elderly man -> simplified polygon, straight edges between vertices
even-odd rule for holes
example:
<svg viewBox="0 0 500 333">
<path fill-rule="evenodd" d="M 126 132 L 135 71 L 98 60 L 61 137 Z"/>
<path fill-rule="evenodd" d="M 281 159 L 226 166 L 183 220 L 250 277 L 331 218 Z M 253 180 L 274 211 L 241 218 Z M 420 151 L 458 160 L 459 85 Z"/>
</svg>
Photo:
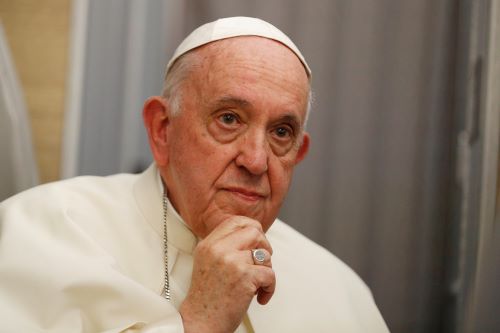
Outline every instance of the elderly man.
<svg viewBox="0 0 500 333">
<path fill-rule="evenodd" d="M 276 219 L 290 183 L 294 166 L 306 156 L 310 139 L 304 128 L 310 97 L 310 69 L 294 44 L 281 32 L 271 25 L 258 19 L 237 17 L 218 20 L 198 28 L 180 45 L 169 64 L 162 96 L 152 97 L 146 101 L 143 114 L 155 163 L 141 175 L 119 175 L 108 177 L 82 177 L 38 187 L 11 198 L 1 204 L 0 275 L 0 332 L 362 332 L 388 332 L 366 286 L 348 267 L 332 255 Z"/>
</svg>

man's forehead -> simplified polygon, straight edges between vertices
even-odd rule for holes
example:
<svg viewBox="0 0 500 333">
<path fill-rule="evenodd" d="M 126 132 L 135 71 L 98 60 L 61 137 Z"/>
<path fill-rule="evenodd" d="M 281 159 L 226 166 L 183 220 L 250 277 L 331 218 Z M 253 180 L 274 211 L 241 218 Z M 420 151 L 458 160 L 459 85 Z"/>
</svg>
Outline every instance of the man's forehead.
<svg viewBox="0 0 500 333">
<path fill-rule="evenodd" d="M 220 61 L 223 67 L 231 65 L 228 59 L 241 59 L 249 58 L 256 63 L 261 57 L 267 64 L 274 61 L 278 62 L 272 67 L 276 67 L 283 64 L 283 58 L 291 59 L 291 63 L 300 68 L 300 73 L 308 82 L 307 70 L 293 52 L 289 48 L 278 41 L 258 36 L 237 36 L 208 43 L 188 52 L 198 55 L 199 61 L 208 62 L 213 65 L 215 62 Z"/>
<path fill-rule="evenodd" d="M 277 41 L 289 48 L 299 59 L 304 66 L 307 76 L 311 78 L 311 73 L 310 69 L 301 53 L 292 41 L 281 31 L 269 23 L 256 18 L 244 17 L 231 17 L 217 20 L 203 25 L 192 32 L 179 46 L 174 53 L 166 68 L 166 73 L 170 69 L 176 60 L 184 54 L 203 45 L 217 41 L 240 36 L 257 36 Z"/>
<path fill-rule="evenodd" d="M 195 57 L 196 69 L 192 70 L 194 83 L 203 82 L 204 96 L 210 96 L 211 101 L 228 102 L 242 106 L 249 104 L 251 93 L 257 91 L 263 87 L 267 94 L 271 91 L 276 92 L 270 95 L 279 95 L 281 102 L 285 102 L 279 109 L 291 111 L 295 109 L 307 100 L 310 87 L 310 83 L 303 66 L 297 57 L 285 46 L 277 41 L 255 36 L 240 36 L 231 38 L 209 43 L 189 52 Z M 276 91 L 272 89 L 281 89 Z"/>
</svg>

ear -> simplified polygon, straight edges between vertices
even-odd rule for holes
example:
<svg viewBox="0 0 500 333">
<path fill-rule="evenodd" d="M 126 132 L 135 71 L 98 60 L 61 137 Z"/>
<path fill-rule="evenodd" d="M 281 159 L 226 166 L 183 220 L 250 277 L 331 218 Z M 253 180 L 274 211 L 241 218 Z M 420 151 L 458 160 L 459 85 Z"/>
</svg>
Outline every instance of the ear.
<svg viewBox="0 0 500 333">
<path fill-rule="evenodd" d="M 167 138 L 167 126 L 169 123 L 169 112 L 167 100 L 160 96 L 154 96 L 146 99 L 143 109 L 143 121 L 148 134 L 149 143 L 154 159 L 159 167 L 166 165 L 168 161 Z"/>
<path fill-rule="evenodd" d="M 309 150 L 310 141 L 310 137 L 308 133 L 305 132 L 303 135 L 301 146 L 300 146 L 296 157 L 295 164 L 297 164 L 301 162 L 306 156 Z"/>
</svg>

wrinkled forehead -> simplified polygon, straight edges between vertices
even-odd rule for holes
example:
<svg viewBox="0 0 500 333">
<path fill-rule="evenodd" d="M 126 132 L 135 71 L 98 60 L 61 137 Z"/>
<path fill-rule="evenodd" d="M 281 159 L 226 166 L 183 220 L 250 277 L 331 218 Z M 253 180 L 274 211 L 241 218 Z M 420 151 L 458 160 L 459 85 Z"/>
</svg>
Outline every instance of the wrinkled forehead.
<svg viewBox="0 0 500 333">
<path fill-rule="evenodd" d="M 190 85 L 202 95 L 211 97 L 223 94 L 234 96 L 241 94 L 238 98 L 251 98 L 249 94 L 258 93 L 262 102 L 268 98 L 273 102 L 280 101 L 276 105 L 280 104 L 278 109 L 299 110 L 306 110 L 310 85 L 309 79 L 300 60 L 287 47 L 276 41 L 254 36 L 241 36 L 227 39 L 207 44 L 189 52 L 186 56 L 193 55 L 191 62 L 192 70 L 186 84 Z"/>
</svg>

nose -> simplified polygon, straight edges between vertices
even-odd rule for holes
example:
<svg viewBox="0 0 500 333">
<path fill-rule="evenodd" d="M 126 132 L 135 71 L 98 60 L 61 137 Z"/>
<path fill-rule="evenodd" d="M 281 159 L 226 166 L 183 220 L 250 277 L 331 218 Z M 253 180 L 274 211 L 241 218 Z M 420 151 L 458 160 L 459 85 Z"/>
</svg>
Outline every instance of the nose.
<svg viewBox="0 0 500 333">
<path fill-rule="evenodd" d="M 252 133 L 248 132 L 239 143 L 239 152 L 235 161 L 237 166 L 244 168 L 254 175 L 261 175 L 268 171 L 268 147 L 265 136 L 265 133 Z"/>
</svg>

